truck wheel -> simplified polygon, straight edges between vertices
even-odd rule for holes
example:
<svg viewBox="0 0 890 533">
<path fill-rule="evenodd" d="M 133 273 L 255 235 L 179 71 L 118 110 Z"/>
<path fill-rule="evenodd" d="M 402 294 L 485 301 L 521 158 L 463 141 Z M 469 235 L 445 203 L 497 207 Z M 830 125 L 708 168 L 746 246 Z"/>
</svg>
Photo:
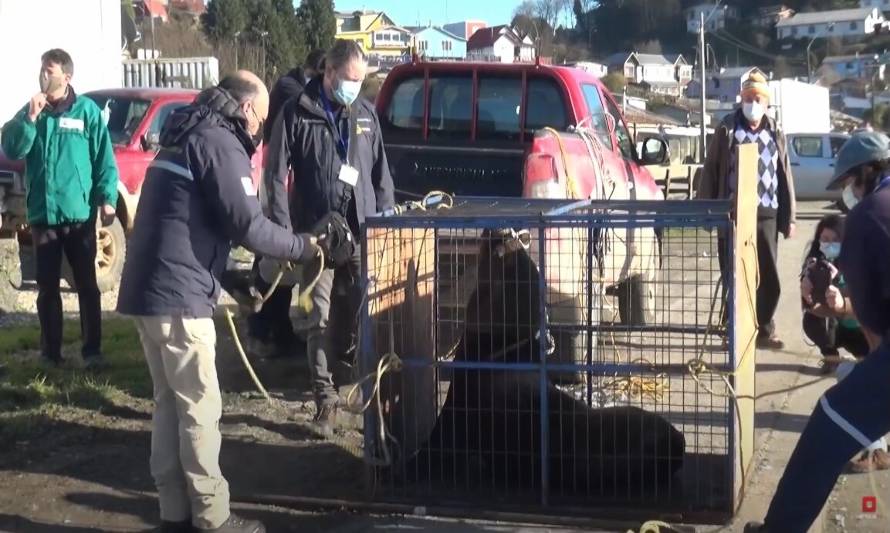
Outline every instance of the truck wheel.
<svg viewBox="0 0 890 533">
<path fill-rule="evenodd" d="M 115 218 L 114 222 L 106 228 L 97 221 L 97 243 L 96 268 L 97 284 L 100 292 L 107 292 L 116 287 L 122 273 L 126 252 L 126 238 L 123 227 L 119 219 Z M 71 288 L 75 288 L 73 274 L 66 258 L 63 265 L 63 276 Z"/>
<path fill-rule="evenodd" d="M 641 275 L 635 275 L 620 283 L 615 288 L 615 293 L 618 299 L 619 316 L 622 324 L 638 326 L 646 324 L 650 319 L 649 317 L 652 310 L 652 299 L 647 289 L 647 285 Z"/>
</svg>

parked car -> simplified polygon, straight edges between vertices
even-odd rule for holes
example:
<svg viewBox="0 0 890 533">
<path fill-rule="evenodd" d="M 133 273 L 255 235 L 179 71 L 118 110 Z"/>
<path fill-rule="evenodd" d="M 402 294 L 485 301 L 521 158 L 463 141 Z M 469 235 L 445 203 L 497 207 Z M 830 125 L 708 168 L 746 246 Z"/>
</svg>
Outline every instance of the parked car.
<svg viewBox="0 0 890 533">
<path fill-rule="evenodd" d="M 797 133 L 787 135 L 788 150 L 793 174 L 796 196 L 797 200 L 840 200 L 840 192 L 826 190 L 834 171 L 835 159 L 836 154 L 848 139 L 848 135 L 840 133 L 818 133 L 814 134 Z"/>
<path fill-rule="evenodd" d="M 662 164 L 669 159 L 669 149 L 663 139 L 647 139 L 639 154 L 618 105 L 599 79 L 581 69 L 546 65 L 418 61 L 393 68 L 375 101 L 397 194 L 402 199 L 419 197 L 433 189 L 466 196 L 505 196 L 535 198 L 565 198 L 570 185 L 575 197 L 617 201 L 663 199 L 662 193 L 644 164 Z M 652 283 L 658 267 L 658 240 L 652 228 L 611 229 L 606 236 L 608 253 L 600 261 L 607 290 L 619 295 L 620 320 L 635 323 L 645 322 L 645 311 L 652 308 Z M 566 302 L 552 305 L 551 322 L 578 323 L 582 297 L 568 285 L 582 278 L 575 263 L 562 259 L 562 263 L 552 261 L 548 281 L 551 302 Z M 576 229 L 557 230 L 547 253 L 577 256 Z M 474 287 L 474 283 L 463 278 L 462 287 Z M 472 265 L 472 259 L 460 259 L 460 265 Z M 456 298 L 462 303 L 468 293 Z"/>
<path fill-rule="evenodd" d="M 177 109 L 192 102 L 199 91 L 182 89 L 140 88 L 96 90 L 84 94 L 96 102 L 106 117 L 120 178 L 116 221 L 108 227 L 97 226 L 97 276 L 100 290 L 107 291 L 115 286 L 122 271 L 126 250 L 126 237 L 132 230 L 140 192 L 148 166 L 154 158 L 159 146 L 160 132 L 166 118 Z M 26 213 L 26 186 L 24 178 L 24 162 L 7 160 L 0 151 L 0 194 L 3 200 L 3 222 L 1 230 L 8 236 L 13 232 L 17 234 L 22 254 L 23 277 L 29 280 L 32 268 L 28 263 L 31 242 Z M 259 149 L 253 160 L 255 185 L 259 183 L 262 160 Z M 73 284 L 67 264 L 64 270 L 67 281 Z"/>
</svg>

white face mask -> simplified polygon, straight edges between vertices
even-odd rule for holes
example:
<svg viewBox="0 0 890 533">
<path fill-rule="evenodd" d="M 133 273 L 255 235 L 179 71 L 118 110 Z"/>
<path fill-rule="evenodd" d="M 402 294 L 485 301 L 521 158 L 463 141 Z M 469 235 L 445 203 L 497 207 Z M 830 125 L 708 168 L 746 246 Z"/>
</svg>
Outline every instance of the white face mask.
<svg viewBox="0 0 890 533">
<path fill-rule="evenodd" d="M 744 116 L 752 123 L 760 123 L 765 113 L 765 108 L 760 102 L 744 102 L 742 108 Z"/>
<path fill-rule="evenodd" d="M 842 196 L 842 200 L 846 206 L 848 210 L 851 210 L 858 204 L 859 200 L 853 191 L 852 184 L 848 184 L 843 190 Z"/>
</svg>

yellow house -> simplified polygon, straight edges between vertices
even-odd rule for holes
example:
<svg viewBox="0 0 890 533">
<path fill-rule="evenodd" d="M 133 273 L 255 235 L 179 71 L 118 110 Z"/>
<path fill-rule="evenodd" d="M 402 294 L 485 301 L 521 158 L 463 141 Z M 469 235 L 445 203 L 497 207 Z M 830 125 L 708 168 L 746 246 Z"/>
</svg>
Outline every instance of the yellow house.
<svg viewBox="0 0 890 533">
<path fill-rule="evenodd" d="M 336 38 L 358 41 L 369 56 L 399 56 L 410 46 L 411 32 L 398 26 L 384 12 L 368 11 L 356 11 L 354 12 L 336 12 L 337 26 Z"/>
</svg>

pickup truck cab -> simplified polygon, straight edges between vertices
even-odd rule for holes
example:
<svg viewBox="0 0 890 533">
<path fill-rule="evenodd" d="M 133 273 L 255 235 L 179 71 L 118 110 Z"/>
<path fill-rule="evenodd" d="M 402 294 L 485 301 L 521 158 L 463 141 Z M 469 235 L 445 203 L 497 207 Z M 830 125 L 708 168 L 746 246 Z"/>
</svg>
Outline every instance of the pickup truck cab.
<svg viewBox="0 0 890 533">
<path fill-rule="evenodd" d="M 199 92 L 194 90 L 149 88 L 124 88 L 93 91 L 83 94 L 96 102 L 106 120 L 120 177 L 118 188 L 119 197 L 116 209 L 117 216 L 115 222 L 106 228 L 97 223 L 97 280 L 101 291 L 107 291 L 115 286 L 121 274 L 126 252 L 126 236 L 132 229 L 142 183 L 148 166 L 157 152 L 161 128 L 167 117 L 175 110 L 190 103 Z M 11 175 L 11 185 L 4 191 L 5 205 L 2 229 L 6 232 L 15 231 L 19 240 L 23 279 L 30 279 L 30 256 L 31 240 L 27 225 L 26 190 L 23 161 L 10 161 L 0 154 L 0 176 Z M 70 286 L 73 282 L 67 263 L 62 270 Z"/>
<path fill-rule="evenodd" d="M 417 62 L 393 68 L 375 101 L 398 200 L 417 198 L 434 189 L 465 196 L 499 196 L 537 198 L 569 198 L 617 201 L 663 199 L 663 194 L 645 165 L 663 164 L 669 157 L 668 145 L 660 138 L 646 140 L 639 155 L 619 106 L 597 77 L 580 69 L 536 64 L 506 64 L 463 62 Z M 652 228 L 612 228 L 605 232 L 605 254 L 597 258 L 602 274 L 602 295 L 617 295 L 619 312 L 602 320 L 620 319 L 624 323 L 644 323 L 654 307 L 653 281 L 659 264 L 657 237 Z M 546 273 L 552 325 L 582 323 L 578 314 L 587 308 L 581 284 L 584 277 L 584 258 L 577 255 L 585 232 L 568 228 L 548 231 L 548 265 L 559 265 Z M 473 289 L 473 252 L 479 248 L 471 242 L 453 245 L 460 249 L 445 254 L 461 258 L 455 261 L 458 272 L 446 273 L 460 287 Z M 560 352 L 576 339 L 556 339 Z M 455 294 L 453 300 L 463 304 L 468 294 Z M 571 358 L 572 354 L 560 354 L 561 359 Z"/>
</svg>

